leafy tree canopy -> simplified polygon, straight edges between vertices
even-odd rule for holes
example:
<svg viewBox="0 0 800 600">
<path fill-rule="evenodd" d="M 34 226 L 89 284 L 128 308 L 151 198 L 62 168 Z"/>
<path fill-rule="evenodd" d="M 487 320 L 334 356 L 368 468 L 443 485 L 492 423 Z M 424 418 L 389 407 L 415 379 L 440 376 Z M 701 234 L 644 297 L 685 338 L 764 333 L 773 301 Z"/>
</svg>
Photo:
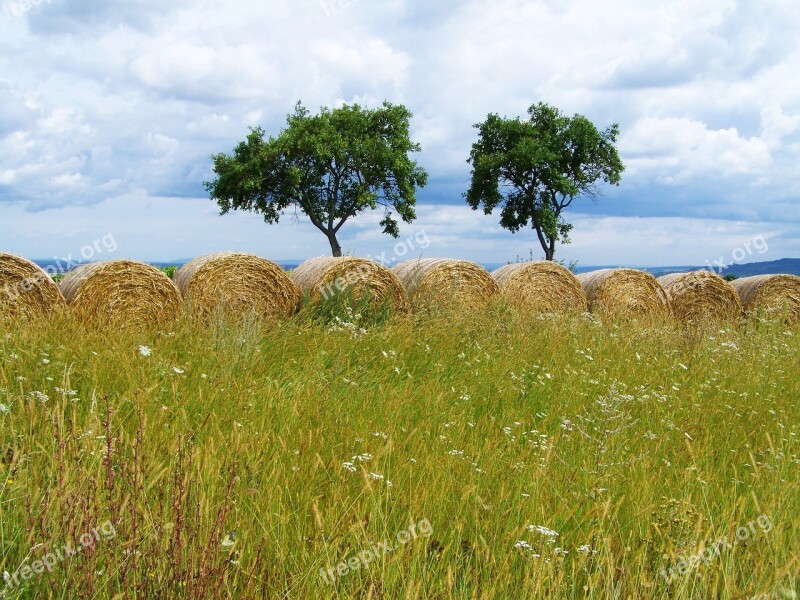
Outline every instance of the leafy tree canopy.
<svg viewBox="0 0 800 600">
<path fill-rule="evenodd" d="M 406 107 L 385 102 L 379 109 L 368 109 L 355 104 L 332 109 L 322 108 L 319 114 L 313 116 L 300 102 L 288 117 L 286 128 L 276 137 L 266 138 L 263 128 L 252 128 L 246 140 L 238 144 L 231 155 L 217 154 L 212 157 L 216 180 L 204 183 L 212 199 L 217 201 L 223 215 L 233 209 L 261 213 L 267 223 L 276 223 L 287 208 L 293 207 L 307 215 L 315 227 L 324 233 L 328 239 L 334 256 L 342 256 L 337 235 L 346 221 L 363 211 L 383 207 L 385 212 L 381 224 L 384 233 L 398 237 L 399 225 L 394 213 L 407 224 L 415 219 L 416 189 L 426 185 L 428 175 L 409 155 L 422 149 L 410 140 L 409 123 L 412 115 Z"/>
<path fill-rule="evenodd" d="M 528 120 L 503 118 L 491 113 L 484 122 L 474 125 L 479 131 L 479 139 L 473 146 L 468 162 L 472 165 L 471 184 L 465 196 L 467 203 L 475 210 L 482 206 L 486 214 L 491 214 L 495 208 L 501 207 L 501 226 L 515 233 L 530 224 L 535 231 L 548 260 L 553 260 L 557 241 L 568 243 L 572 225 L 565 220 L 562 213 L 577 198 L 582 196 L 597 199 L 601 183 L 619 185 L 624 167 L 615 145 L 620 131 L 616 123 L 602 132 L 584 115 L 565 116 L 555 107 L 541 103 L 529 107 Z"/>
</svg>

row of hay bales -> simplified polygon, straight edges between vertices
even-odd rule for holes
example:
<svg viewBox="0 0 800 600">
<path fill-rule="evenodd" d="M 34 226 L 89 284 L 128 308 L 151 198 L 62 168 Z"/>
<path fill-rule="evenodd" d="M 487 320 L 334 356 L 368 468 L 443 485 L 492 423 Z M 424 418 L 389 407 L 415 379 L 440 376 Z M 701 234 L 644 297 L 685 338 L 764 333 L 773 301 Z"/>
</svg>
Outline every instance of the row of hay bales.
<svg viewBox="0 0 800 600">
<path fill-rule="evenodd" d="M 389 304 L 397 312 L 433 310 L 444 307 L 467 311 L 481 310 L 502 296 L 512 308 L 529 313 L 592 312 L 615 318 L 662 319 L 674 316 L 686 322 L 729 322 L 754 312 L 778 315 L 791 324 L 800 323 L 800 277 L 785 275 L 765 275 L 728 282 L 708 270 L 669 275 L 657 279 L 644 271 L 629 269 L 606 269 L 576 276 L 561 265 L 548 261 L 509 264 L 491 273 L 472 262 L 442 259 L 418 259 L 403 262 L 390 269 L 368 259 L 323 257 L 310 259 L 289 274 L 276 264 L 256 256 L 231 252 L 212 254 L 194 259 L 177 271 L 173 281 L 160 270 L 138 261 L 118 260 L 83 265 L 65 276 L 58 286 L 40 267 L 21 257 L 0 253 L 0 319 L 17 316 L 32 317 L 67 306 L 82 320 L 113 328 L 137 328 L 169 322 L 186 308 L 196 319 L 207 320 L 216 313 L 237 317 L 254 312 L 266 318 L 277 319 L 295 314 L 304 299 L 316 303 L 346 291 L 357 299 L 367 294 L 372 302 Z"/>
</svg>

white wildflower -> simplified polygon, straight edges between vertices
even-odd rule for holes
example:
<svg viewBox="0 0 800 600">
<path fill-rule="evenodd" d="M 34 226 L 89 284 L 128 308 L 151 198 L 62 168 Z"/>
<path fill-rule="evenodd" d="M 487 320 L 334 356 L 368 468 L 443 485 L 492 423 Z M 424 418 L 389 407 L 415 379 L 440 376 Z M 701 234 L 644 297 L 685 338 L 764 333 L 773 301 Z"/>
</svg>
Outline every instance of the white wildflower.
<svg viewBox="0 0 800 600">
<path fill-rule="evenodd" d="M 560 535 L 556 532 L 546 527 L 538 525 L 531 525 L 527 527 L 529 531 L 538 533 L 550 539 L 551 543 Z"/>
<path fill-rule="evenodd" d="M 178 367 L 173 367 L 174 374 L 175 373 L 179 375 L 184 374 L 185 371 L 182 369 Z"/>
<path fill-rule="evenodd" d="M 144 357 L 148 357 L 152 354 L 152 350 L 147 346 L 143 345 L 139 345 L 138 350 L 139 354 Z"/>
<path fill-rule="evenodd" d="M 356 472 L 357 470 L 356 466 L 351 462 L 346 461 L 342 463 L 342 467 L 346 470 L 350 472 Z"/>
<path fill-rule="evenodd" d="M 30 395 L 43 403 L 47 402 L 50 399 L 47 395 L 42 392 L 38 391 L 34 391 L 30 393 Z"/>
<path fill-rule="evenodd" d="M 518 549 L 530 550 L 532 547 L 528 542 L 523 540 L 520 540 L 516 542 L 514 547 Z"/>
</svg>

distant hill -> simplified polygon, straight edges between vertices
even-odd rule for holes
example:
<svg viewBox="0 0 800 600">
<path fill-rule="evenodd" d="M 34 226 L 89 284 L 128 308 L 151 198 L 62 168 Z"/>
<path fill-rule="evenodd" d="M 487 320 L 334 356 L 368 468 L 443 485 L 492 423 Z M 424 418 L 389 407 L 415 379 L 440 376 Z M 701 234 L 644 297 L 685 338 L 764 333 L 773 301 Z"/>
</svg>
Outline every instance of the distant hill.
<svg viewBox="0 0 800 600">
<path fill-rule="evenodd" d="M 732 265 L 732 266 L 722 272 L 723 276 L 731 274 L 740 278 L 743 277 L 766 274 L 790 274 L 800 276 L 800 259 L 796 258 L 786 258 L 773 261 Z"/>
</svg>

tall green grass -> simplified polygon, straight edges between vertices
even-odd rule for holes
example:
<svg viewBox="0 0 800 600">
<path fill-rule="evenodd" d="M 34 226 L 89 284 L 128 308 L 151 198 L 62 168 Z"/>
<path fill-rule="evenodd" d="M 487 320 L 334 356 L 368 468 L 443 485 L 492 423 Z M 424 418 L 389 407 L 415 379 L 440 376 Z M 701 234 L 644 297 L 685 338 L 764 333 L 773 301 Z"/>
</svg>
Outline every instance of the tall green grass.
<svg viewBox="0 0 800 600">
<path fill-rule="evenodd" d="M 97 333 L 65 320 L 0 333 L 0 570 L 13 574 L 109 520 L 117 533 L 23 581 L 0 588 L 5 597 L 350 598 L 708 598 L 791 597 L 797 591 L 800 550 L 800 333 L 754 322 L 742 327 L 695 332 L 672 328 L 603 324 L 590 317 L 525 319 L 498 309 L 486 314 L 392 319 L 332 308 L 269 327 L 249 318 L 238 324 L 201 327 L 179 322 L 172 331 Z M 418 535 L 389 553 L 326 583 L 319 574 L 426 519 L 431 535 Z M 677 567 L 765 515 L 772 528 L 753 527 L 744 539 L 679 574 Z"/>
</svg>

